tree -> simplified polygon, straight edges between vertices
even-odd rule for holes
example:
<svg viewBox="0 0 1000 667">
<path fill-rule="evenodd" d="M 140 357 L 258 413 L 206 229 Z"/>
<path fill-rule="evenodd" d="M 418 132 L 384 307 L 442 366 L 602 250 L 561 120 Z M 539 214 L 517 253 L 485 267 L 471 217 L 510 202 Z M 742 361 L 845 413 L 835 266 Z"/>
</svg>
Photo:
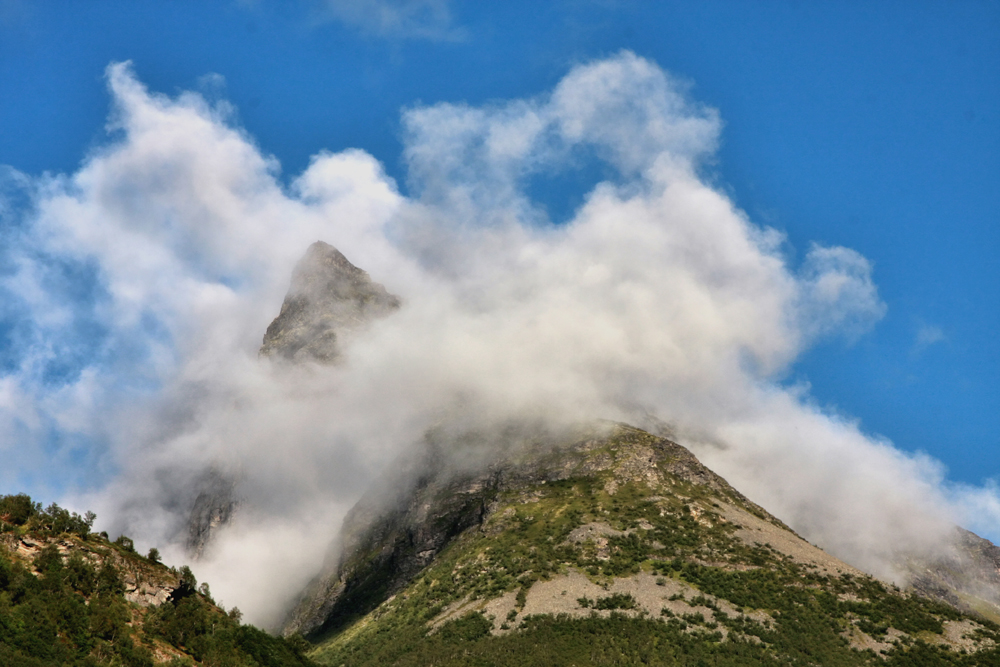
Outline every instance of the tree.
<svg viewBox="0 0 1000 667">
<path fill-rule="evenodd" d="M 120 535 L 113 543 L 121 547 L 125 550 L 129 552 L 135 552 L 134 544 L 132 539 L 124 535 Z"/>
<path fill-rule="evenodd" d="M 31 517 L 39 512 L 41 507 L 39 503 L 33 503 L 29 495 L 23 494 L 0 496 L 0 520 L 16 525 L 24 525 Z"/>
<path fill-rule="evenodd" d="M 180 578 L 180 584 L 189 588 L 193 591 L 197 589 L 197 581 L 189 566 L 185 565 L 180 568 L 179 574 Z"/>
<path fill-rule="evenodd" d="M 161 555 L 157 548 L 153 547 L 149 551 L 147 558 L 150 562 L 155 563 L 159 563 L 161 559 Z"/>
<path fill-rule="evenodd" d="M 241 622 L 243 615 L 239 608 L 234 606 L 228 613 L 229 618 L 234 621 L 238 626 Z"/>
</svg>

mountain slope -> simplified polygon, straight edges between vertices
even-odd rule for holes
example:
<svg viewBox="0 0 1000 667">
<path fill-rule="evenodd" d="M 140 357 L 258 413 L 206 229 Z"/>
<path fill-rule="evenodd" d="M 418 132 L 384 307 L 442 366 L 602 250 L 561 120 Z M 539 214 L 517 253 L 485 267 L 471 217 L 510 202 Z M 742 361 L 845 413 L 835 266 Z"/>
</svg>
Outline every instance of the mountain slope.
<svg viewBox="0 0 1000 667">
<path fill-rule="evenodd" d="M 910 558 L 900 564 L 900 568 L 908 577 L 908 587 L 924 596 L 942 601 L 964 611 L 980 614 L 996 622 L 1000 622 L 1000 548 L 989 541 L 969 531 L 956 527 L 947 555 L 934 558 Z"/>
<path fill-rule="evenodd" d="M 741 665 L 802 664 L 846 665 L 877 664 L 1000 665 L 1000 628 L 986 619 L 965 615 L 950 606 L 889 588 L 808 544 L 701 464 L 680 445 L 624 424 L 603 424 L 560 435 L 535 436 L 514 430 L 501 453 L 478 472 L 448 470 L 440 453 L 449 443 L 431 435 L 425 453 L 401 468 L 357 507 L 345 521 L 342 564 L 318 579 L 292 616 L 287 630 L 302 632 L 319 643 L 311 657 L 322 663 L 340 665 L 722 664 Z M 476 449 L 477 434 L 464 434 L 465 445 Z"/>
</svg>

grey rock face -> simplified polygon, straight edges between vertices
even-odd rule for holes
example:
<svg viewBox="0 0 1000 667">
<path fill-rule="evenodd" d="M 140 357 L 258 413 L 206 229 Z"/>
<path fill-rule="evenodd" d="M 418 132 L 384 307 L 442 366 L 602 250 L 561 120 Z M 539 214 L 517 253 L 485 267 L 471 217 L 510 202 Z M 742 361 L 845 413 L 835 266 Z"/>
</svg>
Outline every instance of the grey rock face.
<svg viewBox="0 0 1000 667">
<path fill-rule="evenodd" d="M 233 477 L 215 470 L 210 470 L 202 478 L 199 485 L 200 490 L 194 501 L 188 522 L 188 533 L 185 543 L 186 550 L 195 559 L 202 557 L 216 530 L 230 521 L 240 505 L 236 499 L 236 483 Z"/>
<path fill-rule="evenodd" d="M 334 247 L 318 240 L 308 250 L 293 272 L 291 285 L 278 315 L 266 330 L 260 352 L 260 356 L 281 358 L 293 361 L 312 361 L 331 364 L 339 355 L 338 340 L 345 335 L 358 330 L 371 321 L 389 314 L 400 307 L 399 298 L 387 292 L 383 286 L 372 281 L 367 272 L 355 266 Z"/>
</svg>

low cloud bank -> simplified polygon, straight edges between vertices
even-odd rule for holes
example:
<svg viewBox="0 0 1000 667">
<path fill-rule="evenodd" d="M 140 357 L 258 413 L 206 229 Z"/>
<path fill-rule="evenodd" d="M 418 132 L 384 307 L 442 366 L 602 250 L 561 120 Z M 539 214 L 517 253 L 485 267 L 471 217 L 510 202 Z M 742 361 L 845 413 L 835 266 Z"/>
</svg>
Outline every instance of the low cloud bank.
<svg viewBox="0 0 1000 667">
<path fill-rule="evenodd" d="M 849 248 L 812 246 L 797 267 L 782 252 L 782 235 L 754 223 L 702 174 L 719 141 L 719 113 L 692 101 L 678 82 L 651 62 L 626 52 L 573 68 L 551 93 L 484 107 L 448 104 L 411 108 L 403 116 L 408 196 L 361 150 L 317 154 L 306 171 L 283 186 L 277 162 L 231 121 L 226 105 L 212 106 L 194 92 L 172 98 L 148 92 L 127 64 L 112 64 L 106 73 L 113 101 L 109 140 L 72 174 L 31 178 L 9 171 L 1 213 L 9 241 L 0 258 L 5 330 L 0 397 L 4 486 L 64 479 L 71 503 L 96 509 L 102 529 L 131 533 L 141 547 L 156 545 L 174 562 L 182 561 L 183 528 L 202 474 L 211 468 L 239 481 L 238 517 L 195 569 L 225 604 L 239 605 L 252 621 L 268 625 L 317 570 L 344 513 L 385 465 L 449 413 L 484 425 L 515 416 L 564 423 L 598 417 L 627 420 L 648 412 L 669 422 L 703 461 L 810 540 L 860 567 L 890 579 L 896 551 L 932 552 L 955 521 L 996 535 L 1000 508 L 997 489 L 950 486 L 936 461 L 904 452 L 813 404 L 806 389 L 777 383 L 802 351 L 825 335 L 859 336 L 884 314 L 867 259 Z M 279 309 L 294 264 L 310 243 L 325 239 L 402 299 L 403 307 L 346 345 L 342 364 L 290 366 L 256 358 L 262 334 Z M 593 187 L 568 223 L 555 225 L 529 193 L 533 179 L 562 174 L 593 158 L 603 162 L 611 176 Z"/>
</svg>

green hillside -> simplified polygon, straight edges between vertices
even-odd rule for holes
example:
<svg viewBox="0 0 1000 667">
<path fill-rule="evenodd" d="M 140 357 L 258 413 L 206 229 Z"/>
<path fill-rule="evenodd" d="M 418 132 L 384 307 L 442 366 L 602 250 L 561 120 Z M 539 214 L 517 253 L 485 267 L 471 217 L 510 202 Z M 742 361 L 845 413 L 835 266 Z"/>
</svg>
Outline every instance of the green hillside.
<svg viewBox="0 0 1000 667">
<path fill-rule="evenodd" d="M 306 667 L 312 663 L 299 652 L 304 644 L 276 638 L 250 625 L 241 625 L 239 611 L 225 612 L 213 603 L 207 584 L 199 586 L 189 568 L 174 570 L 159 563 L 155 550 L 145 557 L 135 552 L 131 540 L 122 536 L 114 542 L 90 532 L 93 514 L 82 517 L 54 505 L 44 509 L 24 495 L 0 496 L 0 665 L 14 667 L 78 666 L 83 667 L 137 667 L 202 665 L 216 667 Z"/>
<path fill-rule="evenodd" d="M 578 435 L 559 444 L 529 443 L 515 448 L 481 474 L 425 473 L 396 499 L 363 501 L 345 523 L 346 556 L 341 567 L 319 582 L 293 616 L 289 628 L 307 633 L 318 644 L 309 656 L 322 664 L 351 666 L 380 665 L 701 665 L 1000 665 L 1000 627 L 985 618 L 966 616 L 952 607 L 884 585 L 810 545 L 703 466 L 683 447 L 635 428 L 619 426 Z"/>
</svg>

